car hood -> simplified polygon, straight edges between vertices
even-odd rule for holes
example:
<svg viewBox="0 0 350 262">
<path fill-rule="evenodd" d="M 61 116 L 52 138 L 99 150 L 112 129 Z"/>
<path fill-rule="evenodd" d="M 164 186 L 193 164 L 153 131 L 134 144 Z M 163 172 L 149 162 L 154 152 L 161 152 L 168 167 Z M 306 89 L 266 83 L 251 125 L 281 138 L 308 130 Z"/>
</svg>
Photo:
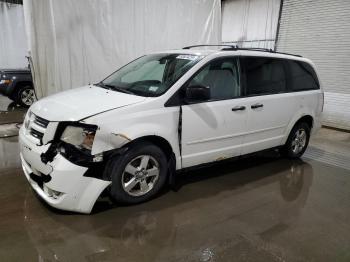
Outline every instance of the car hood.
<svg viewBox="0 0 350 262">
<path fill-rule="evenodd" d="M 90 85 L 83 87 L 74 89 L 55 94 L 39 100 L 32 105 L 30 109 L 33 113 L 41 117 L 50 121 L 78 121 L 88 117 L 94 115 L 118 108 L 141 102 L 147 99 L 145 97 L 128 94 L 110 90 L 95 86 Z"/>
</svg>

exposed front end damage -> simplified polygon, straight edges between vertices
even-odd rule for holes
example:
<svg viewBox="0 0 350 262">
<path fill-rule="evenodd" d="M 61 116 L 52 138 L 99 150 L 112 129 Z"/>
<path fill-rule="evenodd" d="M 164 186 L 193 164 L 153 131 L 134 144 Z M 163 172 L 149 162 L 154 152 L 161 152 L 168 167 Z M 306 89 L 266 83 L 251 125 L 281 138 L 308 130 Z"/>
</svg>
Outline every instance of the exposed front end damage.
<svg viewBox="0 0 350 262">
<path fill-rule="evenodd" d="M 126 145 L 140 135 L 139 129 L 144 129 L 144 123 L 142 128 L 131 123 L 135 120 L 130 119 L 130 114 L 134 114 L 135 118 L 139 114 L 138 105 L 152 98 L 112 91 L 107 88 L 102 88 L 98 86 L 91 85 L 85 87 L 74 89 L 44 98 L 33 104 L 27 113 L 19 134 L 20 156 L 24 173 L 34 190 L 51 206 L 60 209 L 85 213 L 90 213 L 97 199 L 111 183 L 111 175 L 107 164 L 111 158 L 124 153 L 127 149 Z M 99 104 L 95 101 L 104 101 Z M 118 115 L 114 111 L 118 109 Z"/>
<path fill-rule="evenodd" d="M 95 156 L 81 152 L 73 146 L 63 142 L 58 139 L 54 139 L 44 145 L 33 143 L 33 139 L 29 136 L 24 124 L 20 130 L 19 141 L 20 146 L 22 166 L 25 175 L 32 187 L 38 194 L 41 198 L 51 206 L 59 209 L 79 212 L 84 213 L 90 213 L 97 199 L 111 182 L 103 180 L 104 163 L 102 154 Z"/>
</svg>

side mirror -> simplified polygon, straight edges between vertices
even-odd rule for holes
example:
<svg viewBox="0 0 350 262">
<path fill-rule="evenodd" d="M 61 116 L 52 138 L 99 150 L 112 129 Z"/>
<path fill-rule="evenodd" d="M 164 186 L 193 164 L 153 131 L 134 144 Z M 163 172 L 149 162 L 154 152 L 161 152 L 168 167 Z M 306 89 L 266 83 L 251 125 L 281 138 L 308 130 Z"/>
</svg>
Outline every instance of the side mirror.
<svg viewBox="0 0 350 262">
<path fill-rule="evenodd" d="M 194 85 L 192 86 L 188 86 L 186 89 L 186 102 L 190 103 L 197 102 L 205 101 L 210 99 L 210 87 L 208 86 L 198 85 Z"/>
</svg>

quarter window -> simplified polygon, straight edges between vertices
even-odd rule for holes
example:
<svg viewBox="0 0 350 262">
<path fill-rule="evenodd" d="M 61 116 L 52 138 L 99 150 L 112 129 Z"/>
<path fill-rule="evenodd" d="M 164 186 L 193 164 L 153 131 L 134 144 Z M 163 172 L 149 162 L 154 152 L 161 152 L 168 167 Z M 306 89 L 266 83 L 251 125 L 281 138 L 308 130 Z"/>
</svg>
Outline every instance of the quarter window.
<svg viewBox="0 0 350 262">
<path fill-rule="evenodd" d="M 308 64 L 303 62 L 295 61 L 288 61 L 289 65 L 291 78 L 291 82 L 292 90 L 295 91 L 308 90 L 319 89 L 319 85 L 318 83 L 316 74 L 312 67 Z"/>
<path fill-rule="evenodd" d="M 247 93 L 247 95 L 258 95 L 279 93 L 286 92 L 287 88 L 286 81 L 286 76 L 284 66 L 284 62 L 281 60 L 262 57 L 247 57 L 242 59 L 245 74 Z"/>
<path fill-rule="evenodd" d="M 227 59 L 222 59 L 216 60 L 210 63 L 200 70 L 195 76 L 189 83 L 188 86 L 199 85 L 210 87 L 211 100 L 219 100 L 230 99 L 235 98 L 240 96 L 239 72 L 237 64 L 237 59 L 231 58 Z"/>
</svg>

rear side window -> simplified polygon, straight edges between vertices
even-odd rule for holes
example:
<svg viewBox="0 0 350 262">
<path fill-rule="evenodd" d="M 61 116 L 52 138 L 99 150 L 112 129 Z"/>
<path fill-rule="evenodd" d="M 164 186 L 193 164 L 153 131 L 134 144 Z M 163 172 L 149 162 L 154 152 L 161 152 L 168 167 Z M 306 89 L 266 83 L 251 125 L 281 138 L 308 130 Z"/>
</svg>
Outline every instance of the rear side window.
<svg viewBox="0 0 350 262">
<path fill-rule="evenodd" d="M 290 71 L 290 75 L 291 79 L 290 79 L 292 91 L 296 91 L 309 90 L 319 89 L 319 85 L 316 74 L 313 68 L 308 64 L 304 62 L 296 61 L 288 61 Z"/>
<path fill-rule="evenodd" d="M 242 64 L 245 75 L 246 85 L 246 91 L 247 95 L 262 95 L 267 94 L 282 93 L 287 91 L 287 87 L 286 78 L 285 68 L 283 60 L 261 57 L 246 57 L 242 59 Z"/>
</svg>

